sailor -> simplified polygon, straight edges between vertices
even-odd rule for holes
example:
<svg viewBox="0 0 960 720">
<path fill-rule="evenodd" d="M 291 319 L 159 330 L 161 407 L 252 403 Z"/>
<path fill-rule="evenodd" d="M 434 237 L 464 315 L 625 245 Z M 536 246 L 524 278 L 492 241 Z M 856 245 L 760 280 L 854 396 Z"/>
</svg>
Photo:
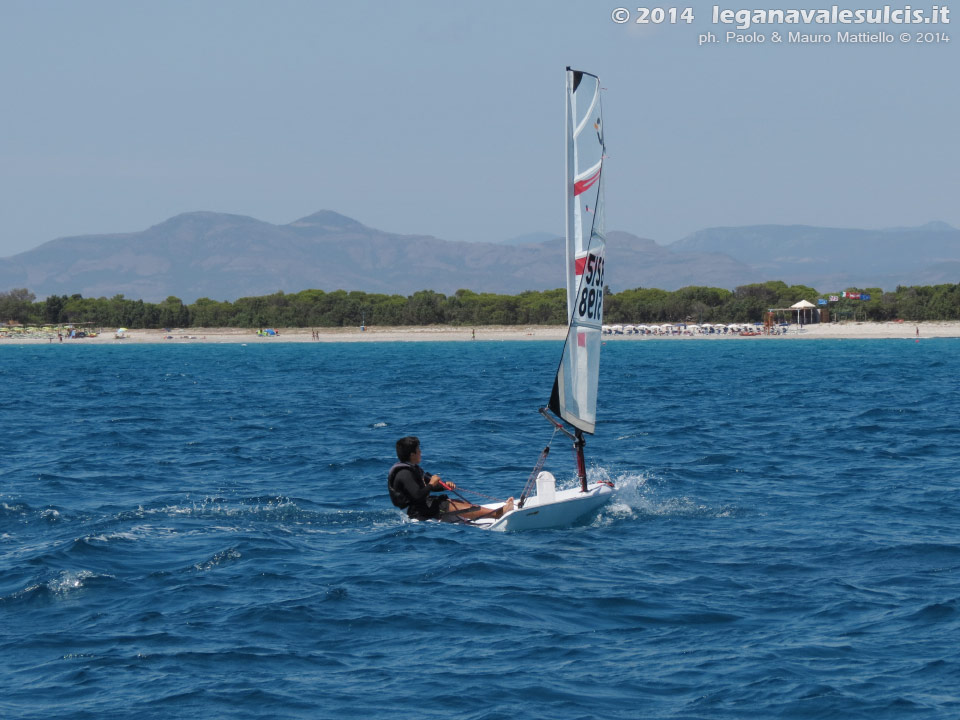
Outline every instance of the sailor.
<svg viewBox="0 0 960 720">
<path fill-rule="evenodd" d="M 388 475 L 388 488 L 391 500 L 395 506 L 406 510 L 409 518 L 419 520 L 435 519 L 454 522 L 461 520 L 472 520 L 484 517 L 499 518 L 506 512 L 513 510 L 513 497 L 509 498 L 502 508 L 495 510 L 476 506 L 463 501 L 450 500 L 447 495 L 431 495 L 431 493 L 445 488 L 451 490 L 456 488 L 455 483 L 444 483 L 439 475 L 429 475 L 420 465 L 422 454 L 419 438 L 407 435 L 396 442 L 397 463 L 392 467 Z"/>
</svg>

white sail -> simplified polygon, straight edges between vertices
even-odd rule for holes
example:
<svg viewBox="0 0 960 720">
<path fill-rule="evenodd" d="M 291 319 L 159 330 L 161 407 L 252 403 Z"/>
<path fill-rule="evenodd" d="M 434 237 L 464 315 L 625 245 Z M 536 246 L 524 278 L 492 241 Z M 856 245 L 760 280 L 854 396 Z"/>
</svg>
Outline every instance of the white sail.
<svg viewBox="0 0 960 720">
<path fill-rule="evenodd" d="M 550 402 L 550 409 L 565 421 L 584 432 L 593 433 L 595 426 L 603 309 L 605 239 L 603 186 L 604 136 L 600 82 L 596 76 L 567 68 L 566 99 L 566 273 L 568 320 L 568 331 Z"/>
</svg>

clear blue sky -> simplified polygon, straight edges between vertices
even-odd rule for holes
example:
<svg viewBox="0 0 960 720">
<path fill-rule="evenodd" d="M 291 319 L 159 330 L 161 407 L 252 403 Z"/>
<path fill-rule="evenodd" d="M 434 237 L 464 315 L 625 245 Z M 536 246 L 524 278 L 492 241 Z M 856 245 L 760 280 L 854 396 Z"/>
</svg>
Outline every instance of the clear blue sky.
<svg viewBox="0 0 960 720">
<path fill-rule="evenodd" d="M 282 223 L 328 208 L 388 231 L 429 234 L 452 240 L 499 240 L 535 231 L 563 232 L 563 70 L 568 64 L 596 73 L 603 81 L 608 164 L 608 227 L 669 243 L 705 226 L 787 223 L 871 228 L 915 225 L 938 219 L 960 227 L 960 91 L 960 6 L 954 22 L 934 28 L 952 33 L 950 44 L 792 45 L 697 45 L 700 32 L 728 30 L 711 24 L 711 4 L 694 2 L 695 23 L 641 27 L 611 22 L 617 2 L 537 0 L 330 2 L 319 1 L 165 0 L 0 0 L 0 258 L 67 234 L 138 231 L 181 212 L 212 209 Z M 819 26 L 811 31 L 835 34 L 840 26 Z M 850 27 L 899 33 L 906 28 Z M 802 2 L 787 7 L 819 7 L 833 4 Z M 766 7 L 768 2 L 723 7 Z M 881 7 L 859 1 L 847 7 Z"/>
</svg>

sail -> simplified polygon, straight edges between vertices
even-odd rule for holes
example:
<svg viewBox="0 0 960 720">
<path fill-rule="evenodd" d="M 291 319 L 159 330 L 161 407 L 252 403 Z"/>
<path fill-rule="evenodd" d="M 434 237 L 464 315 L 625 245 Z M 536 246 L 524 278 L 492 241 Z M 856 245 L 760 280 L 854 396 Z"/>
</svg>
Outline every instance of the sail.
<svg viewBox="0 0 960 720">
<path fill-rule="evenodd" d="M 600 84 L 597 76 L 567 68 L 566 103 L 566 272 L 568 332 L 550 400 L 550 408 L 553 413 L 580 430 L 593 434 L 595 426 L 603 309 L 605 236 L 604 221 L 603 165 L 605 148 Z"/>
</svg>

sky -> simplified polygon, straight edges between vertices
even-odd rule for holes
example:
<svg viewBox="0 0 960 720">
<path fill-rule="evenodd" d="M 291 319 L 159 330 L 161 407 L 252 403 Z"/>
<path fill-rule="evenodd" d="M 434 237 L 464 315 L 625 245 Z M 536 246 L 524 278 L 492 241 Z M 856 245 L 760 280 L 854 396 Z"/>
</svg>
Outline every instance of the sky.
<svg viewBox="0 0 960 720">
<path fill-rule="evenodd" d="M 481 4 L 438 1 L 247 0 L 0 0 L 0 258 L 16 254 L 62 236 L 139 231 L 180 213 L 201 210 L 241 214 L 282 225 L 322 209 L 333 210 L 382 230 L 462 241 L 499 241 L 528 233 L 564 231 L 564 69 L 568 65 L 600 75 L 604 90 L 607 226 L 666 244 L 708 227 L 775 223 L 864 228 L 917 226 L 936 219 L 960 228 L 960 4 L 955 22 L 933 26 L 755 26 L 766 42 L 725 42 L 730 26 L 712 22 L 713 3 L 666 6 L 693 9 L 694 22 L 635 24 L 637 8 L 617 0 L 487 0 Z M 891 43 L 839 44 L 835 35 L 842 30 L 892 33 Z M 771 32 L 803 31 L 833 35 L 831 44 L 772 42 Z M 912 38 L 919 30 L 951 34 L 950 42 L 916 43 Z M 779 8 L 829 8 L 832 4 L 803 1 Z M 618 25 L 611 14 L 623 6 L 632 16 Z M 720 9 L 774 7 L 759 1 Z M 842 8 L 883 8 L 863 0 Z M 708 31 L 719 41 L 699 44 Z"/>
</svg>

